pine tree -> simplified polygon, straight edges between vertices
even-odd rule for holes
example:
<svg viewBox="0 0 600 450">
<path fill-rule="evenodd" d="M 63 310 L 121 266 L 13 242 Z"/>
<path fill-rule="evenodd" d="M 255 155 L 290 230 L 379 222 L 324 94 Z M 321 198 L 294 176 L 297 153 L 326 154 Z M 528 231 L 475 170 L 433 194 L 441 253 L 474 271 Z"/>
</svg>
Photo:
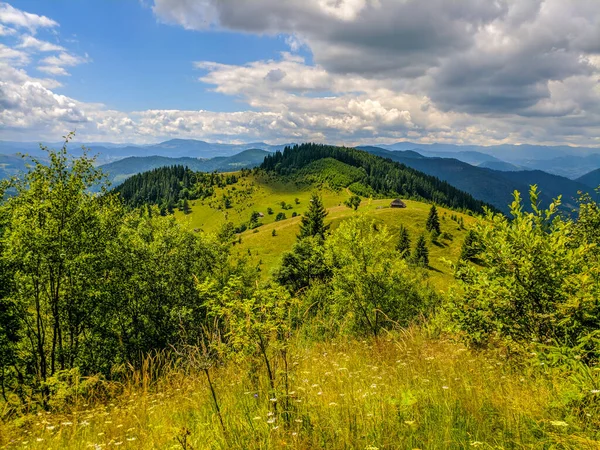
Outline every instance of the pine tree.
<svg viewBox="0 0 600 450">
<path fill-rule="evenodd" d="M 402 258 L 407 258 L 410 254 L 410 249 L 411 243 L 407 228 L 401 224 L 399 232 L 399 238 L 398 243 L 396 249 L 400 254 Z"/>
<path fill-rule="evenodd" d="M 460 260 L 473 261 L 477 258 L 477 255 L 481 252 L 480 243 L 477 234 L 473 230 L 469 230 L 466 236 L 461 249 Z"/>
<path fill-rule="evenodd" d="M 435 205 L 432 205 L 429 214 L 426 224 L 426 230 L 431 233 L 434 229 L 436 231 L 438 235 L 441 234 L 439 217 Z"/>
<path fill-rule="evenodd" d="M 300 239 L 311 236 L 318 236 L 324 239 L 330 225 L 325 225 L 324 220 L 327 215 L 326 209 L 324 207 L 321 199 L 315 192 L 311 198 L 309 207 L 306 213 L 302 218 L 300 230 L 298 237 Z"/>
<path fill-rule="evenodd" d="M 412 256 L 412 260 L 414 264 L 424 267 L 427 267 L 429 264 L 429 252 L 426 245 L 426 240 L 423 234 L 421 234 L 416 242 L 416 246 L 413 252 Z"/>
<path fill-rule="evenodd" d="M 192 211 L 191 210 L 188 200 L 189 199 L 184 199 L 183 202 L 182 209 L 183 213 L 187 215 L 188 214 Z"/>
</svg>

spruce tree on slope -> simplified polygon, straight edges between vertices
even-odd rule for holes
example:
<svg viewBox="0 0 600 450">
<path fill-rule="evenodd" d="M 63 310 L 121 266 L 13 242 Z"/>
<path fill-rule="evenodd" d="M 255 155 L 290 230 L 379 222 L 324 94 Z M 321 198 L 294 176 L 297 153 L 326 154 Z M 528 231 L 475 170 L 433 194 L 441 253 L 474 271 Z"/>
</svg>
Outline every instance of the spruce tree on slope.
<svg viewBox="0 0 600 450">
<path fill-rule="evenodd" d="M 426 224 L 426 230 L 429 232 L 436 231 L 438 235 L 441 234 L 439 217 L 435 205 L 432 205 L 429 214 Z"/>
<path fill-rule="evenodd" d="M 327 214 L 325 207 L 324 207 L 321 199 L 315 192 L 311 198 L 308 210 L 302 218 L 300 229 L 300 233 L 297 236 L 299 240 L 311 236 L 318 236 L 324 239 L 330 225 L 325 225 L 324 221 Z"/>
<path fill-rule="evenodd" d="M 400 254 L 401 257 L 407 259 L 410 255 L 410 249 L 411 243 L 407 228 L 401 224 L 399 232 L 399 238 L 396 249 Z"/>
</svg>

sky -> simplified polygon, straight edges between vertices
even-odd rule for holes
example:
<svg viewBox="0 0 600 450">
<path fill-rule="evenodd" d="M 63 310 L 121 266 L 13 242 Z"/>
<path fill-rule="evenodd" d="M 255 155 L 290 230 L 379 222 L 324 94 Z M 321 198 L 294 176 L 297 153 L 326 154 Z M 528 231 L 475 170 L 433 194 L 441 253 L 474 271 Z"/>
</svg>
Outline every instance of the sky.
<svg viewBox="0 0 600 450">
<path fill-rule="evenodd" d="M 0 1 L 0 139 L 21 141 L 58 140 L 69 131 L 76 131 L 78 142 L 152 143 L 175 138 L 237 143 L 263 141 L 270 143 L 313 141 L 350 145 L 404 141 L 489 145 L 508 143 L 600 146 L 600 0 L 50 0 Z"/>
</svg>

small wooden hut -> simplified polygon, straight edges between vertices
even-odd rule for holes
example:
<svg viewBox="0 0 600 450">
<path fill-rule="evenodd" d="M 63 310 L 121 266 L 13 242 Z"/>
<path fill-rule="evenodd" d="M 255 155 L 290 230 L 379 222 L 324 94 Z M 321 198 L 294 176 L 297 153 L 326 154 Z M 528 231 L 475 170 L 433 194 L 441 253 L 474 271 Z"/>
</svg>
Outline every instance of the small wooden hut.
<svg viewBox="0 0 600 450">
<path fill-rule="evenodd" d="M 391 208 L 406 208 L 406 204 L 400 199 L 396 199 L 392 201 L 390 205 Z"/>
</svg>

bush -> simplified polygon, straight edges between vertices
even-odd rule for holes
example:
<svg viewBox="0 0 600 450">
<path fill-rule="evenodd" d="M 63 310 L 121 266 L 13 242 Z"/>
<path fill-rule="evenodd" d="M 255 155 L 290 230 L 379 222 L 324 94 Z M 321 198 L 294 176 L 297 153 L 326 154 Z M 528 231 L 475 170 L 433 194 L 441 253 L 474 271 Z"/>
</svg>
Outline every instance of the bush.
<svg viewBox="0 0 600 450">
<path fill-rule="evenodd" d="M 577 357 L 587 361 L 596 360 L 599 354 L 600 305 L 597 300 L 600 296 L 599 266 L 594 243 L 586 242 L 578 232 L 578 225 L 557 215 L 560 199 L 555 200 L 546 211 L 539 208 L 537 188 L 533 186 L 530 192 L 532 213 L 524 212 L 518 191 L 511 206 L 512 219 L 489 213 L 486 219 L 478 224 L 475 231 L 481 242 L 479 258 L 484 267 L 480 269 L 460 262 L 455 273 L 462 286 L 452 293 L 450 308 L 457 327 L 471 344 L 482 345 L 499 340 L 510 350 L 530 351 L 532 347 L 568 347 Z"/>
</svg>

